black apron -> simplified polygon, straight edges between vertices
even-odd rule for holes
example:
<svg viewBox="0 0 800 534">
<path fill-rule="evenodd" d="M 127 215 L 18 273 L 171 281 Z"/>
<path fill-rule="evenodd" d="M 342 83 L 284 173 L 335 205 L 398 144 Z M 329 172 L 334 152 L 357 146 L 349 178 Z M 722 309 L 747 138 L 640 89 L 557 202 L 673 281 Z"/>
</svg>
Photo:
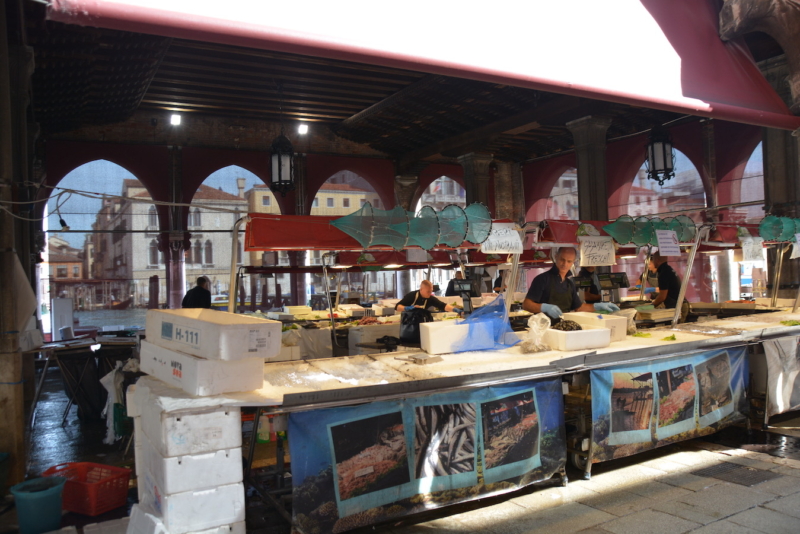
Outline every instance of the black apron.
<svg viewBox="0 0 800 534">
<path fill-rule="evenodd" d="M 567 313 L 572 312 L 573 296 L 572 292 L 560 292 L 557 290 L 560 285 L 557 278 L 553 277 L 550 283 L 548 303 L 556 306 L 560 308 L 562 312 Z"/>
</svg>

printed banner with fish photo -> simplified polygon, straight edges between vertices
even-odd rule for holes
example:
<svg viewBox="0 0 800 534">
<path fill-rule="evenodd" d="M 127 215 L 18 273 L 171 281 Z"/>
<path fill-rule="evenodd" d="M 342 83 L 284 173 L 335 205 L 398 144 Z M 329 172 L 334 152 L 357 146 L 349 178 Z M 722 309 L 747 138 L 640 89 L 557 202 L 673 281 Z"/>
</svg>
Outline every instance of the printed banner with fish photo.
<svg viewBox="0 0 800 534">
<path fill-rule="evenodd" d="M 764 340 L 763 344 L 767 367 L 767 415 L 770 416 L 800 409 L 800 352 L 798 348 L 800 337 L 796 336 L 790 336 L 777 339 Z"/>
<path fill-rule="evenodd" d="M 749 407 L 744 392 L 748 384 L 748 364 L 745 347 L 736 347 L 723 350 L 709 351 L 633 365 L 621 365 L 591 371 L 593 462 L 599 462 L 627 456 L 672 443 L 708 434 L 742 419 Z"/>
<path fill-rule="evenodd" d="M 290 414 L 288 428 L 293 484 L 293 527 L 304 533 L 338 533 L 439 507 L 507 492 L 563 473 L 566 457 L 563 402 L 560 379 L 546 379 L 396 400 Z"/>
</svg>

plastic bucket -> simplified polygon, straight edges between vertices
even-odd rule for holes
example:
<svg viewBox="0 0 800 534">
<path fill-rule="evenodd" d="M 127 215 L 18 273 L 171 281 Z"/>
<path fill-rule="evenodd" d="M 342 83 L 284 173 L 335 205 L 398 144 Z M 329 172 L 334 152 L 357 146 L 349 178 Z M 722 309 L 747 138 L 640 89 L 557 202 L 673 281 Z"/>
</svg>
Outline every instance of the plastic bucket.
<svg viewBox="0 0 800 534">
<path fill-rule="evenodd" d="M 15 498 L 20 534 L 38 534 L 60 529 L 62 512 L 62 493 L 64 485 L 67 479 L 62 477 L 46 477 L 32 479 L 13 486 L 9 489 Z"/>
</svg>

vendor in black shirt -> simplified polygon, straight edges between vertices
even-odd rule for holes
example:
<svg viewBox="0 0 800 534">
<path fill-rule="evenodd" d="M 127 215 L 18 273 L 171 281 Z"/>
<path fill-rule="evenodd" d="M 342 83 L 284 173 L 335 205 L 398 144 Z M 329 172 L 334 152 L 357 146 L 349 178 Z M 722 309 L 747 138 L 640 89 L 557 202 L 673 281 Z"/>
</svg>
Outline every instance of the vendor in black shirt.
<svg viewBox="0 0 800 534">
<path fill-rule="evenodd" d="M 461 271 L 456 271 L 455 277 L 450 280 L 446 289 L 444 296 L 458 296 L 459 292 L 456 291 L 455 286 L 455 280 L 463 280 L 463 275 Z"/>
<path fill-rule="evenodd" d="M 570 270 L 575 262 L 577 253 L 574 247 L 565 247 L 557 250 L 555 257 L 555 266 L 548 271 L 537 276 L 533 281 L 523 303 L 523 309 L 533 313 L 544 313 L 552 319 L 560 318 L 562 313 L 576 311 L 588 312 L 597 311 L 606 311 L 610 312 L 619 311 L 618 307 L 612 303 L 599 302 L 594 304 L 583 303 L 578 294 L 577 287 L 572 279 Z"/>
<path fill-rule="evenodd" d="M 395 309 L 401 311 L 408 311 L 418 307 L 425 309 L 433 307 L 438 310 L 461 312 L 461 309 L 445 303 L 433 296 L 433 284 L 428 280 L 423 280 L 418 291 L 412 291 L 407 294 L 396 304 Z"/>
<path fill-rule="evenodd" d="M 681 285 L 680 279 L 672 267 L 667 264 L 667 259 L 656 252 L 651 257 L 649 267 L 650 271 L 656 273 L 658 277 L 658 292 L 653 301 L 653 305 L 657 307 L 663 303 L 665 308 L 674 308 L 676 307 Z"/>
<path fill-rule="evenodd" d="M 582 267 L 578 274 L 579 277 L 591 278 L 592 282 L 592 285 L 583 291 L 583 297 L 585 302 L 589 303 L 600 302 L 601 300 L 600 287 L 599 280 L 595 272 L 597 267 L 591 266 L 586 267 Z"/>
</svg>

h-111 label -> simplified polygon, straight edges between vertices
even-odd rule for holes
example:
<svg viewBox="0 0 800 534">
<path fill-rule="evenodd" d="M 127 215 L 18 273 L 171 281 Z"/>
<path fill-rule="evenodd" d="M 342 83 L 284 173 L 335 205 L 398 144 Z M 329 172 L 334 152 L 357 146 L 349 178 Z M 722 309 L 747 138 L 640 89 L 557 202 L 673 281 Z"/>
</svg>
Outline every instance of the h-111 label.
<svg viewBox="0 0 800 534">
<path fill-rule="evenodd" d="M 171 340 L 193 346 L 198 346 L 200 339 L 200 332 L 194 329 L 183 327 L 175 327 L 171 322 L 162 322 L 161 338 Z"/>
</svg>

